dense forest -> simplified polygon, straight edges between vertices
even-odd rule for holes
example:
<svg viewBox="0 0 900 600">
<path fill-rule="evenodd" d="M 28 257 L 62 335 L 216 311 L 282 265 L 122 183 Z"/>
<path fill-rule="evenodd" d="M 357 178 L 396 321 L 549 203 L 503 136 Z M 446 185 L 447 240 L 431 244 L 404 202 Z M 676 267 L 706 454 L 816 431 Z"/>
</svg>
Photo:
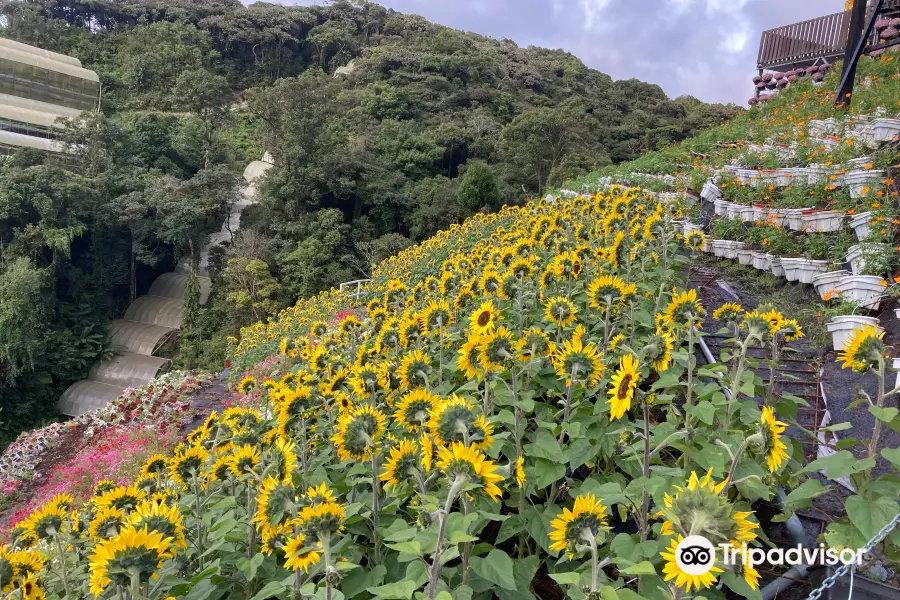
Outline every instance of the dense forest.
<svg viewBox="0 0 900 600">
<path fill-rule="evenodd" d="M 84 376 L 95 359 L 115 353 L 105 337 L 105 325 L 181 256 L 198 248 L 240 193 L 240 169 L 267 149 L 276 160 L 261 186 L 258 204 L 244 213 L 241 232 L 229 247 L 216 250 L 210 267 L 215 289 L 208 305 L 189 317 L 174 359 L 181 366 L 219 366 L 229 335 L 297 300 L 343 281 L 366 276 L 371 264 L 477 211 L 516 202 L 597 167 L 628 160 L 732 117 L 738 107 L 705 104 L 691 97 L 669 99 L 659 87 L 635 80 L 615 81 L 562 51 L 528 47 L 447 28 L 364 1 L 338 1 L 325 6 L 301 7 L 259 3 L 246 7 L 235 0 L 8 0 L 0 4 L 0 35 L 76 57 L 101 76 L 103 110 L 68 123 L 62 136 L 76 158 L 77 168 L 70 171 L 26 151 L 0 166 L 0 446 L 20 430 L 52 417 L 54 401 L 71 382 Z"/>
</svg>

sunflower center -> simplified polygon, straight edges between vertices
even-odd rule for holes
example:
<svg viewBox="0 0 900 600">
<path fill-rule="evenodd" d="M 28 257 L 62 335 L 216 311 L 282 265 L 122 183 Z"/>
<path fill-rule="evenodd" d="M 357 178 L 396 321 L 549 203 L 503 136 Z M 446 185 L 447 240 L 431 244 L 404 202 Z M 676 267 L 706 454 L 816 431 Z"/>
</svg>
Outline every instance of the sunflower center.
<svg viewBox="0 0 900 600">
<path fill-rule="evenodd" d="M 629 392 L 630 386 L 633 380 L 633 376 L 630 374 L 625 374 L 622 378 L 619 387 L 617 391 L 617 395 L 618 399 L 623 400 L 626 398 Z"/>
<path fill-rule="evenodd" d="M 477 322 L 480 327 L 483 327 L 487 326 L 491 319 L 491 315 L 489 311 L 484 311 L 477 317 Z"/>
</svg>

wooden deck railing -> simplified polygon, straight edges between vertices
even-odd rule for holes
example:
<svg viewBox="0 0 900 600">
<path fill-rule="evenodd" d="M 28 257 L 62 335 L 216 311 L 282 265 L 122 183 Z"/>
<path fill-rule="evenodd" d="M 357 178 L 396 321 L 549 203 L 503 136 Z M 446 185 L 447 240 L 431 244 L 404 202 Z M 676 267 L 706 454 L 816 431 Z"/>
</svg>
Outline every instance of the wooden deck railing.
<svg viewBox="0 0 900 600">
<path fill-rule="evenodd" d="M 758 69 L 773 69 L 783 66 L 815 61 L 820 58 L 833 59 L 842 55 L 845 50 L 851 11 L 845 11 L 765 31 L 762 34 L 758 59 Z"/>
<path fill-rule="evenodd" d="M 820 59 L 831 61 L 845 54 L 850 18 L 850 11 L 845 11 L 765 31 L 762 33 L 757 66 L 759 70 L 808 65 Z M 884 0 L 882 14 L 889 13 L 888 16 L 896 16 L 900 6 L 900 0 Z"/>
</svg>

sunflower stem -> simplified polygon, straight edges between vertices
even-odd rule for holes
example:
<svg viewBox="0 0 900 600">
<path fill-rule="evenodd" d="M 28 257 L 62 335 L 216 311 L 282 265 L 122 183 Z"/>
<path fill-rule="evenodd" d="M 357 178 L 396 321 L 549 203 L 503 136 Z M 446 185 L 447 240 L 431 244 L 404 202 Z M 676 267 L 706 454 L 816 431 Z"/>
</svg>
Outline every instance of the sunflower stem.
<svg viewBox="0 0 900 600">
<path fill-rule="evenodd" d="M 879 409 L 883 408 L 885 396 L 885 371 L 886 363 L 883 355 L 880 355 L 878 365 L 878 394 L 876 399 L 876 403 Z M 868 457 L 873 458 L 877 455 L 878 449 L 878 443 L 882 427 L 882 423 L 881 419 L 876 417 L 872 437 L 868 447 Z M 872 469 L 868 469 L 866 473 L 867 479 L 871 474 Z"/>
<path fill-rule="evenodd" d="M 457 495 L 459 494 L 466 482 L 466 477 L 461 475 L 457 475 L 448 491 L 448 495 L 443 510 L 440 514 L 439 519 L 439 528 L 436 546 L 432 561 L 428 590 L 429 600 L 434 600 L 437 593 L 437 584 L 439 579 L 441 568 L 440 560 L 448 516 Z"/>
<path fill-rule="evenodd" d="M 324 536 L 321 540 L 323 548 L 323 552 L 325 560 L 325 600 L 332 600 L 332 586 L 330 574 L 331 564 L 330 534 Z"/>
<path fill-rule="evenodd" d="M 733 456 L 732 462 L 727 476 L 725 485 L 722 492 L 726 491 L 731 486 L 734 474 L 739 461 L 743 453 L 748 446 L 749 442 L 746 438 L 739 447 L 737 451 Z"/>
<path fill-rule="evenodd" d="M 195 474 L 192 479 L 194 495 L 198 534 L 198 538 L 200 542 L 200 550 L 198 553 L 199 566 L 202 571 L 205 567 L 205 561 L 203 557 L 203 550 L 205 549 L 204 538 L 204 526 L 202 518 L 202 511 L 200 503 L 199 477 Z"/>
<path fill-rule="evenodd" d="M 439 343 L 440 343 L 438 351 L 439 361 L 439 371 L 438 375 L 439 385 L 441 385 L 443 381 L 443 371 L 444 337 L 443 321 L 441 318 L 439 325 Z"/>
<path fill-rule="evenodd" d="M 588 529 L 587 535 L 589 538 L 591 553 L 591 592 L 592 596 L 596 593 L 598 584 L 598 575 L 599 571 L 598 556 L 597 539 L 595 535 Z"/>
<path fill-rule="evenodd" d="M 254 551 L 256 528 L 253 522 L 254 511 L 252 506 L 253 502 L 253 491 L 252 478 L 248 478 L 247 483 L 247 492 L 248 496 L 247 501 L 248 523 L 249 530 L 248 533 L 248 548 L 247 546 L 248 559 L 253 559 Z"/>
<path fill-rule="evenodd" d="M 372 520 L 374 561 L 376 565 L 381 563 L 381 558 L 379 534 L 379 517 L 380 509 L 379 505 L 380 487 L 380 482 L 378 476 L 377 453 L 373 450 L 371 459 L 372 477 Z"/>
<path fill-rule="evenodd" d="M 71 598 L 69 588 L 66 559 L 58 533 L 55 533 L 54 536 L 56 545 L 60 560 L 61 567 L 61 571 L 65 592 L 65 598 Z"/>
<path fill-rule="evenodd" d="M 650 472 L 649 464 L 651 457 L 650 450 L 649 405 L 644 397 L 643 408 L 643 428 L 644 438 L 643 442 L 644 448 L 643 471 L 643 476 L 649 484 Z M 646 541 L 649 533 L 649 496 L 645 483 L 642 495 L 642 500 L 641 519 L 640 523 L 641 529 L 641 542 Z M 594 562 L 596 562 L 596 543 L 594 543 Z"/>
<path fill-rule="evenodd" d="M 569 379 L 570 379 L 565 400 L 563 422 L 563 426 L 561 429 L 558 442 L 562 443 L 570 417 L 571 398 L 575 380 L 574 376 L 575 374 L 575 369 L 573 366 L 573 371 L 570 375 Z"/>
<path fill-rule="evenodd" d="M 608 348 L 610 337 L 610 324 L 611 302 L 611 298 L 608 296 L 606 296 L 606 305 L 604 327 L 604 348 Z"/>
<path fill-rule="evenodd" d="M 737 364 L 733 373 L 730 396 L 727 400 L 725 427 L 726 431 L 731 425 L 734 406 L 737 401 L 740 390 L 740 386 L 746 363 L 746 356 L 750 342 L 752 338 L 748 335 L 740 346 L 740 351 Z"/>
<path fill-rule="evenodd" d="M 472 542 L 465 542 L 462 559 L 462 585 L 468 585 L 469 575 L 468 570 L 470 557 L 472 549 Z M 470 512 L 470 504 L 467 498 L 463 496 L 462 501 L 463 503 L 464 515 L 468 516 Z"/>
</svg>

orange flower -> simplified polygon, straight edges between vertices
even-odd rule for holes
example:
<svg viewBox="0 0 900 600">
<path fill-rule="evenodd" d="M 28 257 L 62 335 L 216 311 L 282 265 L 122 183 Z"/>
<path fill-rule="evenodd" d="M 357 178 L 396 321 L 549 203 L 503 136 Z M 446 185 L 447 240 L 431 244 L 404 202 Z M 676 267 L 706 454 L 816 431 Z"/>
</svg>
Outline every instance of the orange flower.
<svg viewBox="0 0 900 600">
<path fill-rule="evenodd" d="M 871 208 L 880 208 L 881 205 L 880 202 L 873 202 L 871 206 L 873 207 Z M 863 193 L 866 194 L 868 193 L 868 188 L 863 187 Z"/>
<path fill-rule="evenodd" d="M 873 164 L 872 163 L 868 163 L 865 165 L 865 169 L 867 170 L 871 170 L 873 168 Z"/>
<path fill-rule="evenodd" d="M 895 276 L 893 279 L 895 283 L 896 283 L 900 284 L 900 276 Z"/>
<path fill-rule="evenodd" d="M 846 211 L 848 215 L 852 215 L 855 214 L 855 210 L 853 209 L 849 209 Z"/>
<path fill-rule="evenodd" d="M 887 286 L 887 281 L 883 279 L 879 282 L 884 286 Z"/>
<path fill-rule="evenodd" d="M 868 186 L 863 186 L 862 190 L 861 191 L 861 195 L 866 196 L 864 195 L 868 195 L 871 190 L 870 189 Z"/>
<path fill-rule="evenodd" d="M 826 291 L 826 292 L 823 296 L 824 301 L 829 301 L 836 296 L 840 295 L 840 291 L 836 290 L 828 290 L 830 291 Z"/>
</svg>

